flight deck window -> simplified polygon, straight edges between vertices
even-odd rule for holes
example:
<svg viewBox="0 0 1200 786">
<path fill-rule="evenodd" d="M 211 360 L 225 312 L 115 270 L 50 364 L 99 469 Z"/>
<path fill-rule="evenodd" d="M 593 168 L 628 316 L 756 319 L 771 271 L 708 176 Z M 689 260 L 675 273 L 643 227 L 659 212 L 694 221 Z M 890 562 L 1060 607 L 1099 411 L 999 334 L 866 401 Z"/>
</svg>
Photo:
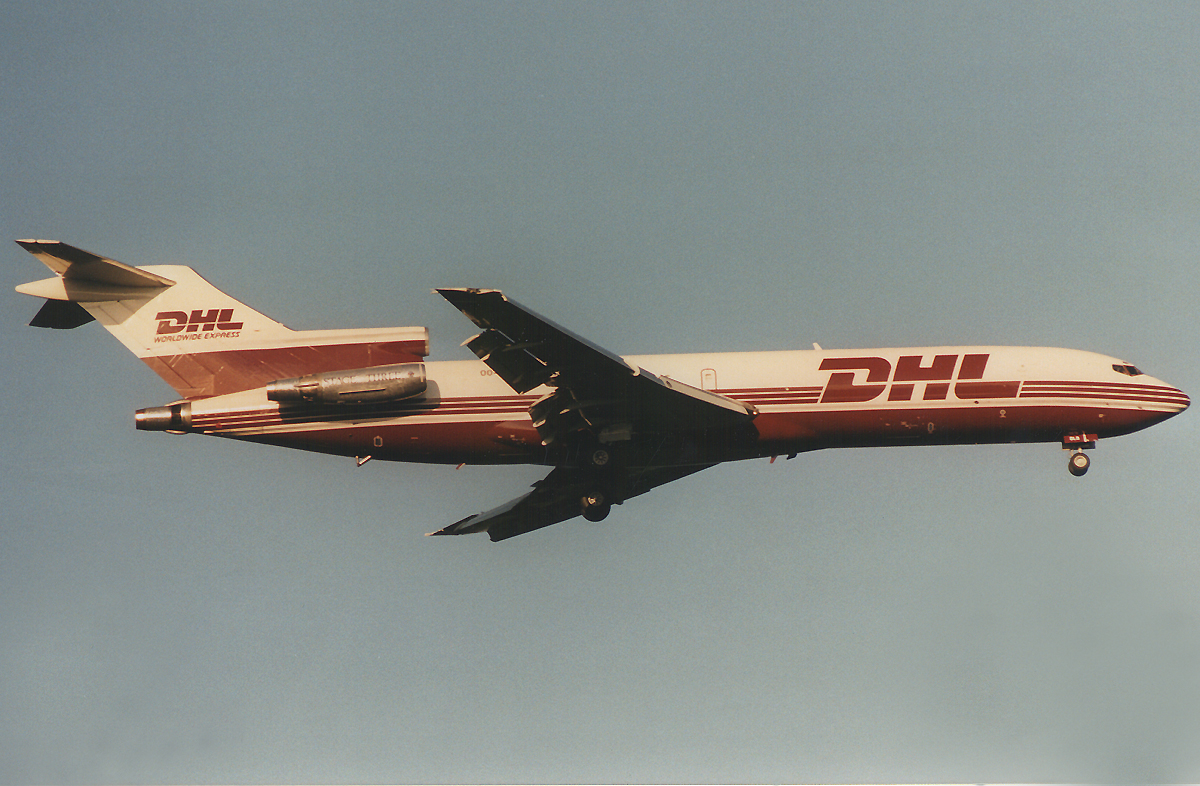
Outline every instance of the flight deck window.
<svg viewBox="0 0 1200 786">
<path fill-rule="evenodd" d="M 1113 364 L 1112 368 L 1118 372 L 1130 376 L 1138 376 L 1144 374 L 1136 367 L 1131 365 Z"/>
</svg>

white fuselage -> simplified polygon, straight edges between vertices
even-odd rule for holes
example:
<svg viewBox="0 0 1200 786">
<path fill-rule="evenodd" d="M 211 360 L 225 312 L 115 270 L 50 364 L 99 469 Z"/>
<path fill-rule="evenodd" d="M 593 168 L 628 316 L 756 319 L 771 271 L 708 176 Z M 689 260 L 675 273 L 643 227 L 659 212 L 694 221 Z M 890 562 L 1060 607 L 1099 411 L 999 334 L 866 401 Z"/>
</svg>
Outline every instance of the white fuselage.
<svg viewBox="0 0 1200 786">
<path fill-rule="evenodd" d="M 1064 440 L 1073 436 L 1113 436 L 1138 430 L 1184 410 L 1189 402 L 1185 394 L 1117 359 L 1079 350 L 1017 347 L 926 347 L 847 350 L 815 350 L 628 356 L 624 359 L 635 368 L 732 398 L 756 408 L 754 440 L 729 447 L 718 460 L 790 453 L 822 447 Z M 528 415 L 529 406 L 552 390 L 545 386 L 517 395 L 481 361 L 426 362 L 428 388 L 422 396 L 377 407 L 290 408 L 267 399 L 263 388 L 191 401 L 191 431 L 331 453 L 397 460 L 463 463 L 544 462 L 545 451 Z"/>
</svg>

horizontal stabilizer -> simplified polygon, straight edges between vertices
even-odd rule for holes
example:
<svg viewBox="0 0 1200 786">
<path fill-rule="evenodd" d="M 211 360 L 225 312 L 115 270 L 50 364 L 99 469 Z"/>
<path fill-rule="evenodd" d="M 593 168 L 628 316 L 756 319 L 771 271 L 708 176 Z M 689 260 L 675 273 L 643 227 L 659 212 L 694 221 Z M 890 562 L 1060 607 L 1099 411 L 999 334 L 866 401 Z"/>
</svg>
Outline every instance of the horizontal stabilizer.
<svg viewBox="0 0 1200 786">
<path fill-rule="evenodd" d="M 76 302 L 60 300 L 47 300 L 29 324 L 29 326 L 57 329 L 73 329 L 96 319 Z"/>
<path fill-rule="evenodd" d="M 164 277 L 97 255 L 58 241 L 38 240 L 17 240 L 19 244 L 67 282 L 82 285 L 81 289 L 102 289 L 106 287 L 122 290 L 145 288 L 160 289 L 172 286 L 176 283 Z M 46 295 L 41 292 L 27 292 L 29 294 L 56 299 L 73 299 L 69 297 Z"/>
</svg>

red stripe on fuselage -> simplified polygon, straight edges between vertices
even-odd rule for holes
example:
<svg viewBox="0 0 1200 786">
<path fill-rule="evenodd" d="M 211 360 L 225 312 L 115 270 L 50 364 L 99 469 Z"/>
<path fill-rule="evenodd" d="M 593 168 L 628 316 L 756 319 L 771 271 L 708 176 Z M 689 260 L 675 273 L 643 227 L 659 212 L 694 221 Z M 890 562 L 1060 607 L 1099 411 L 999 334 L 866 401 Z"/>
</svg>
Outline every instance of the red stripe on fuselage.
<svg viewBox="0 0 1200 786">
<path fill-rule="evenodd" d="M 1014 404 L 1006 406 L 959 406 L 786 411 L 762 412 L 753 420 L 758 439 L 739 442 L 723 441 L 721 454 L 707 454 L 707 460 L 733 460 L 834 447 L 867 447 L 1032 442 L 1058 442 L 1064 435 L 1077 432 L 1109 437 L 1133 432 L 1170 417 L 1172 413 L 1100 406 Z M 539 463 L 545 459 L 545 450 L 523 412 L 518 417 L 470 422 L 449 419 L 307 424 L 292 430 L 278 428 L 259 433 L 215 432 L 218 436 L 347 456 L 371 455 L 379 459 L 436 463 Z"/>
<path fill-rule="evenodd" d="M 506 419 L 527 417 L 528 407 L 536 400 L 536 396 L 510 397 L 421 400 L 400 403 L 385 407 L 313 407 L 244 409 L 192 414 L 192 423 L 195 430 L 213 431 L 225 429 L 268 427 L 287 425 L 305 426 L 348 421 L 381 420 L 422 416 L 472 416 L 492 414 L 506 415 Z"/>
<path fill-rule="evenodd" d="M 1104 383 L 1081 381 L 1032 381 L 1024 383 L 1021 390 L 1020 398 L 1076 398 L 1103 399 L 1121 401 L 1138 401 L 1154 404 L 1167 404 L 1187 406 L 1191 400 L 1180 390 L 1165 386 L 1117 383 Z"/>
<path fill-rule="evenodd" d="M 1071 432 L 1095 433 L 1105 437 L 1136 431 L 1173 415 L 1173 411 L 1143 409 L 1140 405 L 1187 406 L 1186 394 L 1169 387 L 1068 381 L 1039 381 L 1023 385 L 1020 398 L 1009 402 L 990 400 L 983 406 L 951 400 L 934 405 L 880 400 L 861 407 L 818 405 L 819 387 L 731 389 L 714 391 L 745 402 L 768 407 L 753 420 L 758 440 L 728 445 L 726 460 L 831 447 L 1057 441 Z M 526 411 L 538 395 L 402 401 L 385 408 L 309 408 L 292 410 L 241 408 L 224 412 L 196 413 L 192 422 L 195 430 L 252 441 L 343 455 L 372 455 L 383 459 L 430 462 L 515 463 L 542 461 L 546 455 Z M 1034 403 L 1036 397 L 1050 400 L 1070 397 L 1090 400 L 1085 404 Z"/>
</svg>

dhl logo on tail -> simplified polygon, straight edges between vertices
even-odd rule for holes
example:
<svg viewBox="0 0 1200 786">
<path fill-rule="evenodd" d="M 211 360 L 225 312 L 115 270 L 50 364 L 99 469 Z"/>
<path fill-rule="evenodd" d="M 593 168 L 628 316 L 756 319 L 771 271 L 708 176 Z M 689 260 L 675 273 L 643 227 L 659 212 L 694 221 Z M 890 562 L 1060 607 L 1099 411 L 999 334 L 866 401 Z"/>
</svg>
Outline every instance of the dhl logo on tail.
<svg viewBox="0 0 1200 786">
<path fill-rule="evenodd" d="M 237 331 L 242 329 L 243 322 L 232 322 L 234 309 L 225 309 L 193 310 L 189 313 L 181 311 L 166 311 L 157 313 L 155 319 L 159 320 L 157 335 L 185 332 L 192 333 L 200 331 Z"/>
<path fill-rule="evenodd" d="M 239 336 L 244 322 L 232 322 L 234 309 L 225 309 L 193 310 L 189 313 L 182 311 L 165 311 L 156 313 L 158 325 L 154 343 L 210 338 L 235 338 Z"/>
</svg>

